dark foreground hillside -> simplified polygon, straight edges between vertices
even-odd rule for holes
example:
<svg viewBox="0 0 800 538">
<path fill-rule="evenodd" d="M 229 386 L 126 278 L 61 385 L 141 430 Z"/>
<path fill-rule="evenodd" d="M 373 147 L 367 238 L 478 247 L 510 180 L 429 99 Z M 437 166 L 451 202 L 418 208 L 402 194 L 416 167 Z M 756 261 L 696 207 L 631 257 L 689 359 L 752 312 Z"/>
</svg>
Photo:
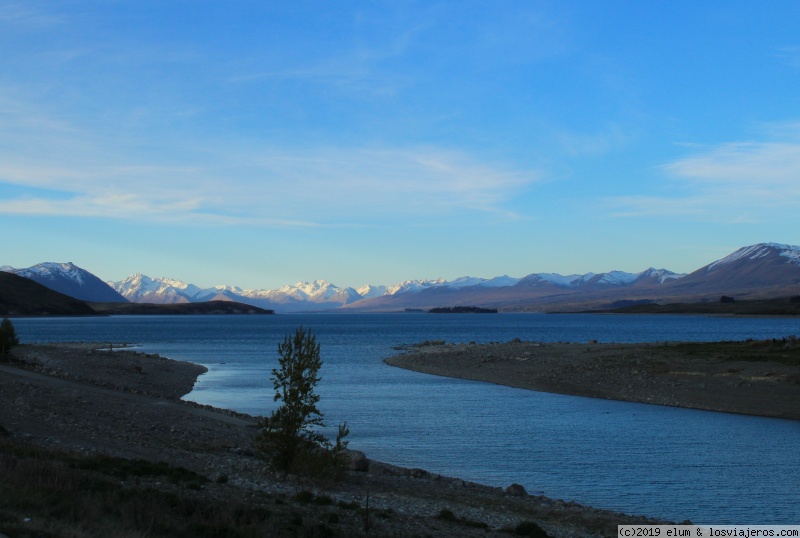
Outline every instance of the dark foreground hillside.
<svg viewBox="0 0 800 538">
<path fill-rule="evenodd" d="M 54 291 L 29 279 L 10 273 L 0 271 L 0 316 L 55 315 L 94 315 L 95 311 L 84 302 Z"/>
</svg>

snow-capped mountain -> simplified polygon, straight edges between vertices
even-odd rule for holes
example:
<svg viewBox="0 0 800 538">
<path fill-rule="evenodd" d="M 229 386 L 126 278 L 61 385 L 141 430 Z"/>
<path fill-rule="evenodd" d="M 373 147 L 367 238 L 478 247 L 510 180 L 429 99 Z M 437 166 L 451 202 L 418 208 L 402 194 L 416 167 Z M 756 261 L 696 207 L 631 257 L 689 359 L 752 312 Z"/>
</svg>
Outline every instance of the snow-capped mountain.
<svg viewBox="0 0 800 538">
<path fill-rule="evenodd" d="M 520 279 L 515 286 L 524 287 L 554 287 L 568 289 L 585 289 L 623 287 L 645 282 L 653 284 L 659 284 L 686 276 L 664 269 L 647 268 L 647 270 L 637 273 L 629 273 L 621 271 L 612 271 L 604 273 L 588 273 L 581 275 L 574 274 L 566 276 L 554 273 L 535 273 Z"/>
<path fill-rule="evenodd" d="M 392 285 L 366 285 L 355 289 L 338 287 L 324 280 L 302 282 L 273 289 L 248 289 L 227 285 L 203 289 L 172 278 L 151 278 L 138 274 L 119 282 L 109 282 L 110 286 L 133 302 L 152 302 L 156 303 L 193 302 L 213 300 L 229 300 L 284 312 L 336 309 L 345 306 L 357 308 L 362 302 L 387 297 L 412 295 L 433 290 L 451 291 L 462 290 L 477 292 L 482 289 L 491 294 L 491 290 L 513 287 L 540 287 L 545 286 L 570 289 L 601 289 L 628 286 L 644 280 L 651 284 L 663 282 L 670 278 L 678 278 L 682 276 L 663 269 L 658 270 L 652 268 L 640 273 L 627 273 L 620 271 L 565 276 L 553 273 L 532 274 L 522 279 L 505 275 L 488 279 L 479 277 L 465 276 L 448 281 L 443 278 L 408 280 Z"/>
<path fill-rule="evenodd" d="M 741 248 L 730 254 L 689 274 L 680 281 L 681 286 L 688 289 L 751 290 L 792 286 L 800 286 L 800 246 L 774 243 L 761 243 Z"/>
<path fill-rule="evenodd" d="M 638 275 L 633 284 L 652 283 L 656 283 L 660 284 L 679 279 L 687 275 L 684 274 L 680 274 L 664 269 L 650 268 L 638 274 Z"/>
<path fill-rule="evenodd" d="M 387 293 L 387 286 L 383 285 L 365 285 L 360 287 L 356 288 L 356 291 L 361 298 L 368 298 L 381 296 Z"/>
<path fill-rule="evenodd" d="M 175 279 L 165 278 L 159 278 L 153 279 L 138 272 L 121 281 L 107 284 L 128 300 L 132 302 L 163 304 L 170 304 L 194 302 L 198 300 L 197 295 L 203 291 L 198 287 Z"/>
<path fill-rule="evenodd" d="M 385 295 L 394 295 L 402 293 L 417 292 L 427 289 L 441 286 L 446 284 L 445 280 L 441 278 L 433 280 L 429 280 L 425 279 L 421 280 L 407 280 L 395 285 L 387 286 Z"/>
<path fill-rule="evenodd" d="M 708 265 L 704 268 L 706 272 L 711 272 L 722 269 L 724 266 L 732 264 L 741 260 L 746 260 L 753 261 L 758 260 L 775 261 L 777 257 L 777 263 L 787 263 L 800 266 L 800 246 L 794 246 L 785 244 L 769 243 L 762 243 L 741 248 L 729 255 L 713 263 Z"/>
<path fill-rule="evenodd" d="M 54 290 L 79 300 L 93 302 L 127 302 L 126 299 L 93 274 L 75 265 L 71 262 L 61 263 L 46 262 L 24 269 L 15 269 L 5 265 L 2 270 L 27 278 Z"/>
<path fill-rule="evenodd" d="M 445 282 L 444 285 L 447 285 L 448 287 L 459 288 L 480 285 L 487 280 L 486 279 L 477 277 L 466 276 L 460 277 L 450 281 Z"/>
<path fill-rule="evenodd" d="M 264 289 L 244 289 L 238 286 L 222 285 L 209 288 L 203 288 L 174 279 L 161 277 L 151 278 L 137 273 L 121 281 L 107 283 L 114 289 L 133 302 L 168 304 L 188 302 L 202 302 L 212 300 L 229 300 L 284 312 L 304 310 L 325 310 L 339 307 L 363 298 L 358 292 L 351 288 L 340 288 L 323 280 L 311 282 L 301 282 L 272 290 Z"/>
</svg>

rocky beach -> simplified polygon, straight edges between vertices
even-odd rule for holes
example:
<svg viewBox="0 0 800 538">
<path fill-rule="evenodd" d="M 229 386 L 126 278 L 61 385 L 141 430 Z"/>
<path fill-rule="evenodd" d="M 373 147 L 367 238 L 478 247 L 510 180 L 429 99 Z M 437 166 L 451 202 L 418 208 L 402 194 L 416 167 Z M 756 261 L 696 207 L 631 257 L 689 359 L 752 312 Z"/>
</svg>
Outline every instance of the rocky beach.
<svg viewBox="0 0 800 538">
<path fill-rule="evenodd" d="M 351 469 L 341 481 L 312 482 L 275 475 L 268 471 L 254 446 L 257 418 L 181 400 L 205 367 L 124 349 L 109 350 L 109 344 L 74 343 L 70 344 L 18 346 L 0 368 L 0 457 L 0 499 L 0 536 L 86 536 L 115 534 L 129 536 L 198 536 L 197 521 L 160 522 L 154 514 L 146 525 L 139 517 L 123 517 L 132 497 L 139 508 L 141 495 L 166 495 L 169 502 L 195 503 L 216 514 L 222 505 L 239 515 L 227 515 L 213 524 L 217 527 L 229 525 L 251 529 L 244 536 L 532 536 L 543 530 L 553 536 L 615 536 L 617 523 L 655 523 L 651 519 L 595 509 L 570 502 L 529 495 L 521 486 L 511 484 L 506 488 L 489 487 L 431 473 L 421 469 L 407 469 L 369 460 L 367 456 L 353 451 Z M 38 478 L 47 483 L 44 467 L 78 475 L 73 480 L 107 480 L 115 495 L 103 494 L 103 498 L 127 499 L 114 503 L 116 516 L 106 514 L 88 522 L 73 505 L 65 516 L 49 502 L 31 502 L 19 489 L 35 488 Z M 133 461 L 161 465 L 159 472 L 193 477 L 188 482 L 130 470 Z M 110 478 L 96 469 L 98 460 L 116 462 Z M 86 488 L 80 487 L 68 502 L 75 504 Z M 25 467 L 35 461 L 37 471 L 31 475 Z M 173 508 L 164 518 L 176 516 Z"/>
</svg>

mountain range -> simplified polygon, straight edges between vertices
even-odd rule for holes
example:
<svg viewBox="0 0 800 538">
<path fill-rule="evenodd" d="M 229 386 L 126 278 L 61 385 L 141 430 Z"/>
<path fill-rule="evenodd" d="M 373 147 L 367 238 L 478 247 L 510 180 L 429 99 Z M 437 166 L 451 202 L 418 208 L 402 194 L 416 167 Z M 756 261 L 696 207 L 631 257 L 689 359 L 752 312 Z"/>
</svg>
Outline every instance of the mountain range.
<svg viewBox="0 0 800 538">
<path fill-rule="evenodd" d="M 283 312 L 322 311 L 347 307 L 352 308 L 382 304 L 382 300 L 393 297 L 401 297 L 413 303 L 413 297 L 426 297 L 425 292 L 438 289 L 457 290 L 479 289 L 489 292 L 503 288 L 541 287 L 544 283 L 561 288 L 586 290 L 625 286 L 643 282 L 661 283 L 681 276 L 666 270 L 649 269 L 635 274 L 616 271 L 610 273 L 563 276 L 549 273 L 529 275 L 524 278 L 515 278 L 504 276 L 489 279 L 474 277 L 462 277 L 449 281 L 444 279 L 426 280 L 409 280 L 393 285 L 368 285 L 357 288 L 341 288 L 323 280 L 297 283 L 272 290 L 260 289 L 244 289 L 234 286 L 219 286 L 205 289 L 170 278 L 152 278 L 138 273 L 118 282 L 108 282 L 109 286 L 129 301 L 166 304 L 218 300 L 231 300 Z"/>
<path fill-rule="evenodd" d="M 491 278 L 463 277 L 452 280 L 411 280 L 392 285 L 369 285 L 356 288 L 341 288 L 323 280 L 303 282 L 274 289 L 246 289 L 228 285 L 204 288 L 171 278 L 152 278 L 138 273 L 116 282 L 106 282 L 71 263 L 42 263 L 26 269 L 2 267 L 4 271 L 28 278 L 62 293 L 85 301 L 169 304 L 194 303 L 210 301 L 232 301 L 282 312 L 327 311 L 392 311 L 462 305 L 497 308 L 503 311 L 550 311 L 605 308 L 633 303 L 717 300 L 721 294 L 736 295 L 742 298 L 762 298 L 800 293 L 800 246 L 772 243 L 761 243 L 740 249 L 689 274 L 678 274 L 668 270 L 650 268 L 637 273 L 618 271 L 569 275 L 550 273 L 533 273 L 521 278 L 502 276 Z"/>
</svg>

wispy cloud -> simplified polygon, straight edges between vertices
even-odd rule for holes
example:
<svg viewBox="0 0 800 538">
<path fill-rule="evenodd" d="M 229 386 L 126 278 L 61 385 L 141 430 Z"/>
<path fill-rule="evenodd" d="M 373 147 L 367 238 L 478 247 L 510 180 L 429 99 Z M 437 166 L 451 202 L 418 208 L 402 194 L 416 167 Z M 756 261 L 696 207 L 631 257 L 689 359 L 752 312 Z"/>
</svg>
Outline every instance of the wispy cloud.
<svg viewBox="0 0 800 538">
<path fill-rule="evenodd" d="M 797 139 L 797 132 L 785 124 L 776 130 L 786 137 L 779 141 L 757 141 L 728 143 L 698 151 L 693 155 L 663 165 L 660 169 L 671 180 L 663 196 L 639 195 L 612 198 L 607 201 L 616 216 L 686 216 L 713 221 L 736 222 L 769 221 L 774 212 L 787 208 L 796 208 L 800 203 L 800 143 Z"/>
<path fill-rule="evenodd" d="M 142 221 L 245 223 L 261 226 L 355 225 L 422 216 L 480 213 L 493 218 L 515 216 L 507 208 L 512 198 L 540 179 L 536 171 L 520 169 L 502 162 L 491 162 L 458 149 L 416 145 L 364 147 L 357 144 L 299 147 L 283 147 L 253 138 L 236 142 L 197 137 L 176 140 L 148 130 L 127 132 L 116 126 L 61 113 L 58 108 L 25 96 L 20 89 L 0 85 L 0 214 L 134 219 Z M 12 198 L 2 194 L 2 184 L 15 185 Z"/>
<path fill-rule="evenodd" d="M 341 207 L 347 212 L 359 206 L 364 213 L 376 212 L 395 214 L 428 214 L 460 209 L 491 211 L 509 199 L 514 192 L 537 180 L 536 174 L 518 171 L 498 165 L 486 164 L 462 152 L 432 147 L 398 149 L 331 148 L 290 151 L 270 150 L 257 159 L 257 173 L 272 192 L 276 187 L 287 200 L 297 199 L 318 206 L 331 205 Z"/>
<path fill-rule="evenodd" d="M 451 215 L 466 212 L 490 214 L 503 213 L 506 202 L 538 179 L 537 174 L 500 165 L 484 163 L 462 152 L 437 148 L 313 148 L 289 150 L 271 147 L 245 152 L 240 150 L 218 151 L 190 164 L 117 164 L 101 151 L 66 157 L 38 155 L 22 159 L 7 155 L 0 159 L 0 182 L 25 187 L 57 191 L 60 195 L 49 198 L 33 191 L 25 197 L 0 200 L 0 213 L 13 214 L 116 218 L 151 221 L 234 223 L 275 226 L 293 226 L 357 224 L 417 216 Z"/>
<path fill-rule="evenodd" d="M 71 217 L 125 220 L 165 224 L 200 225 L 241 225 L 279 227 L 314 227 L 318 225 L 311 221 L 303 220 L 285 220 L 266 217 L 214 214 L 200 209 L 198 200 L 158 201 L 130 193 L 107 193 L 94 196 L 76 196 L 66 199 L 55 199 L 28 197 L 10 200 L 0 199 L 0 214 L 22 216 Z"/>
</svg>

